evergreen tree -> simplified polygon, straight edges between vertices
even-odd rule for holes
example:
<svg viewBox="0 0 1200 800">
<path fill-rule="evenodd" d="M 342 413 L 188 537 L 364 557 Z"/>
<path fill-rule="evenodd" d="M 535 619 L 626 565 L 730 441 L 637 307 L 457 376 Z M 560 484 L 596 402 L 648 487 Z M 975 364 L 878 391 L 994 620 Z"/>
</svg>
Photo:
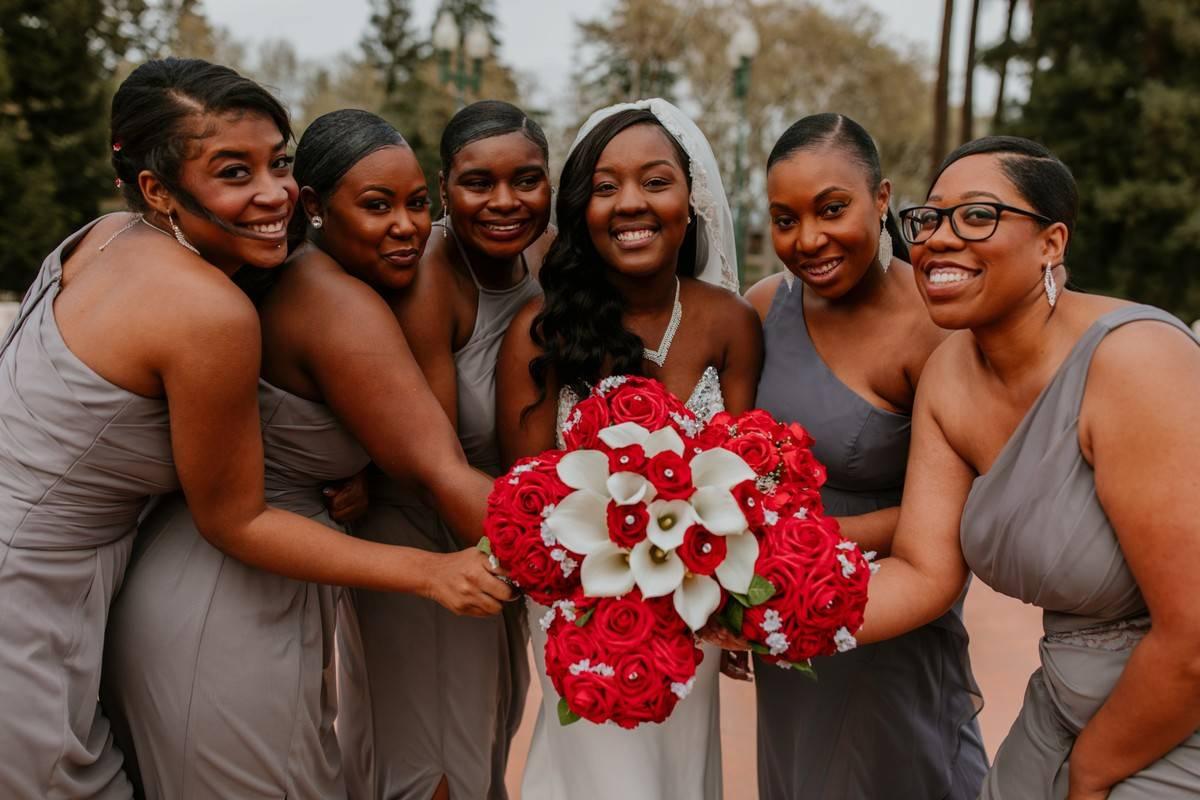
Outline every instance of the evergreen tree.
<svg viewBox="0 0 1200 800">
<path fill-rule="evenodd" d="M 1200 128 L 1200 5 L 1169 0 L 1141 0 L 1135 3 L 1112 3 L 1105 0 L 1084 0 L 1074 3 L 1036 3 L 1028 48 L 1034 68 L 1030 97 L 1010 130 L 1043 142 L 1070 166 L 1079 182 L 1081 195 L 1080 219 L 1067 258 L 1074 282 L 1085 289 L 1107 292 L 1165 308 L 1189 321 L 1200 315 L 1200 244 L 1200 150 L 1194 139 Z"/>
</svg>

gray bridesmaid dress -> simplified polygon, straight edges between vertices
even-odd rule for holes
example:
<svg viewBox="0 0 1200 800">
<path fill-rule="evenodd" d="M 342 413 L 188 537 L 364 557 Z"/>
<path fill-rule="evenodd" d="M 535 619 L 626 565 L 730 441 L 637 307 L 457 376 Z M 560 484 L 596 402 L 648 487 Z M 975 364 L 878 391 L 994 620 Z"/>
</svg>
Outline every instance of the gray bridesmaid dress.
<svg viewBox="0 0 1200 800">
<path fill-rule="evenodd" d="M 523 604 L 509 604 L 502 615 L 488 618 L 459 617 L 432 601 L 414 596 L 351 589 L 344 597 L 338 613 L 355 620 L 362 639 L 343 637 L 339 622 L 339 736 L 351 800 L 428 800 L 445 774 L 452 798 L 506 799 L 504 778 L 510 742 L 520 723 L 529 681 Z M 453 355 L 457 374 L 458 435 L 470 465 L 493 476 L 501 473 L 496 437 L 495 408 L 495 370 L 501 340 L 516 312 L 541 290 L 527 269 L 525 279 L 507 290 L 489 290 L 475 281 L 479 299 L 474 328 L 468 342 Z M 353 532 L 366 539 L 438 552 L 455 552 L 463 546 L 416 491 L 372 469 L 369 514 L 353 526 Z"/>
<path fill-rule="evenodd" d="M 986 770 L 986 757 L 975 718 L 980 697 L 969 664 L 961 597 L 953 610 L 931 624 L 893 640 L 865 646 L 833 657 L 814 659 L 817 681 L 757 660 L 756 665 L 759 789 L 762 800 L 877 798 L 893 800 L 975 799 Z M 756 403 L 778 419 L 801 423 L 815 439 L 814 454 L 827 467 L 828 479 L 821 492 L 827 515 L 855 516 L 900 504 L 910 437 L 910 417 L 875 407 L 841 382 L 820 357 L 809 336 L 804 316 L 802 282 L 781 282 L 764 324 L 765 359 Z"/>
<path fill-rule="evenodd" d="M 975 480 L 961 522 L 961 543 L 968 565 L 979 578 L 998 591 L 1044 609 L 1044 636 L 1039 645 L 1041 667 L 1030 678 L 1022 709 L 999 750 L 980 797 L 984 800 L 1061 800 L 1067 796 L 1067 760 L 1077 735 L 1110 694 L 1134 648 L 1151 626 L 1147 607 L 1110 523 L 1097 498 L 1092 468 L 1084 459 L 1078 443 L 1078 418 L 1093 352 L 1110 331 L 1133 321 L 1154 320 L 1191 332 L 1166 312 L 1147 306 L 1127 306 L 1103 315 L 1085 332 L 1003 448 L 990 470 Z M 1200 735 L 1198 731 L 1168 754 L 1113 788 L 1108 800 L 1158 800 L 1200 797 Z"/>
<path fill-rule="evenodd" d="M 106 618 L 129 561 L 138 517 L 150 497 L 177 489 L 165 399 L 138 396 L 105 380 L 70 352 L 57 327 L 52 304 L 61 287 L 62 261 L 95 223 L 71 235 L 46 258 L 0 347 L 0 797 L 24 800 L 51 798 L 130 798 L 133 790 L 123 771 L 121 752 L 114 747 L 108 720 L 97 703 Z"/>
<path fill-rule="evenodd" d="M 322 798 L 346 797 L 333 725 L 336 707 L 333 679 L 334 626 L 338 588 L 295 580 L 250 567 L 216 549 L 199 534 L 181 494 L 167 498 L 143 521 L 128 578 L 113 608 L 104 665 L 103 700 L 113 717 L 119 743 L 140 776 L 144 796 L 150 800 L 185 798 Z M 322 486 L 364 469 L 369 456 L 326 407 L 259 381 L 259 396 L 264 446 L 267 503 L 335 526 L 322 503 Z"/>
</svg>

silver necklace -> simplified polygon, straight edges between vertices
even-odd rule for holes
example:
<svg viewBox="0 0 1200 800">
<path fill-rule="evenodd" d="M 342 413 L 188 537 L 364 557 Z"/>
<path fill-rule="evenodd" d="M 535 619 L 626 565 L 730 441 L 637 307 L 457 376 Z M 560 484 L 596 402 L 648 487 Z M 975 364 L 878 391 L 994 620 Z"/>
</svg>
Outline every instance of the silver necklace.
<svg viewBox="0 0 1200 800">
<path fill-rule="evenodd" d="M 680 280 L 676 278 L 675 296 L 671 315 L 663 336 L 656 351 L 644 347 L 643 357 L 660 367 L 663 366 L 680 323 L 682 315 L 682 307 L 680 301 Z"/>
<path fill-rule="evenodd" d="M 98 247 L 98 251 L 102 251 L 121 235 L 134 227 L 139 223 L 143 223 L 154 230 L 164 235 L 177 240 L 183 246 L 199 256 L 199 251 L 184 237 L 181 230 L 173 224 L 176 232 L 172 234 L 165 231 L 149 222 L 143 214 L 138 214 L 135 218 L 119 229 L 102 244 Z"/>
</svg>

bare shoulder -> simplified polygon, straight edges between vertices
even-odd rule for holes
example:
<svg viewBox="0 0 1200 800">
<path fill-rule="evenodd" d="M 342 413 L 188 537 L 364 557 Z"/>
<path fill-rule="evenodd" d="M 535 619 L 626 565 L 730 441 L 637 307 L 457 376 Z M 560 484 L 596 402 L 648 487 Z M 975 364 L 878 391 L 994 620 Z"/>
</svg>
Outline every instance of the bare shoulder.
<svg viewBox="0 0 1200 800">
<path fill-rule="evenodd" d="M 932 351 L 925 363 L 918 389 L 918 397 L 934 414 L 947 409 L 955 399 L 963 398 L 969 388 L 969 375 L 974 369 L 977 359 L 977 353 L 973 335 L 968 330 L 950 332 Z"/>
<path fill-rule="evenodd" d="M 526 249 L 525 254 L 526 262 L 532 274 L 537 275 L 544 261 L 545 257 L 557 235 L 557 230 L 554 225 L 549 225 L 546 231 Z"/>
<path fill-rule="evenodd" d="M 898 294 L 901 300 L 900 307 L 898 333 L 911 349 L 917 361 L 922 364 L 953 332 L 939 327 L 932 321 L 922 296 L 916 285 L 913 267 L 900 259 L 894 259 L 890 271 L 890 275 L 899 289 Z"/>
<path fill-rule="evenodd" d="M 1192 335 L 1172 325 L 1159 320 L 1145 319 L 1126 323 L 1108 333 L 1097 347 L 1093 355 L 1088 375 L 1088 387 L 1136 384 L 1139 392 L 1153 394 L 1157 388 L 1169 389 L 1173 395 L 1184 387 L 1195 387 L 1200 380 L 1200 349 Z"/>
<path fill-rule="evenodd" d="M 760 320 L 765 321 L 776 294 L 786 277 L 785 272 L 780 272 L 759 280 L 745 292 L 745 298 L 755 310 Z"/>
</svg>

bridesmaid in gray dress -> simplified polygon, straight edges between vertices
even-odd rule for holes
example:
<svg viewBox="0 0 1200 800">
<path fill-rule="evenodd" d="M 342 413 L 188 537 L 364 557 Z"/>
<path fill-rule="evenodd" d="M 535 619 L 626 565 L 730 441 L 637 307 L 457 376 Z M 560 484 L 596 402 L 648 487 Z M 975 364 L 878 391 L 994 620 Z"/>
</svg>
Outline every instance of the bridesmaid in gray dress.
<svg viewBox="0 0 1200 800">
<path fill-rule="evenodd" d="M 471 551 L 444 555 L 364 542 L 335 531 L 321 501 L 321 486 L 328 480 L 361 470 L 369 459 L 426 487 L 451 524 L 467 532 L 478 531 L 489 480 L 468 466 L 448 421 L 426 384 L 381 293 L 409 283 L 429 231 L 427 188 L 414 155 L 391 126 L 367 112 L 337 112 L 314 121 L 297 149 L 297 174 L 306 169 L 327 178 L 331 187 L 321 244 L 344 256 L 341 264 L 316 247 L 302 247 L 283 270 L 261 304 L 263 366 L 259 392 L 268 500 L 322 524 L 340 546 L 386 557 L 394 553 L 425 570 L 427 584 L 410 587 L 460 613 L 495 614 L 511 591 L 488 571 L 484 555 Z M 127 734 L 127 750 L 138 764 L 146 797 L 335 798 L 347 796 L 332 723 L 336 714 L 333 663 L 337 592 L 331 585 L 287 574 L 286 565 L 268 565 L 283 575 L 243 564 L 199 537 L 186 504 L 166 503 L 148 521 L 127 581 L 113 609 L 104 681 L 105 701 Z M 311 561 L 330 557 L 333 545 L 304 554 Z M 307 180 L 302 199 L 318 202 Z M 379 583 L 346 581 L 379 589 Z"/>
<path fill-rule="evenodd" d="M 892 553 L 873 580 L 862 641 L 892 637 L 944 612 L 961 590 L 969 569 L 995 589 L 1043 608 L 1046 634 L 1040 644 L 1041 667 L 1030 679 L 1023 707 L 986 778 L 981 797 L 987 800 L 1154 800 L 1200 796 L 1200 617 L 1194 601 L 1194 566 L 1200 558 L 1196 521 L 1200 503 L 1193 472 L 1200 428 L 1193 404 L 1200 391 L 1200 348 L 1181 323 L 1158 309 L 1064 290 L 1065 259 L 1078 199 L 1071 172 L 1042 145 L 1013 137 L 990 137 L 963 145 L 945 160 L 925 205 L 901 211 L 902 230 L 911 243 L 918 284 L 935 323 L 958 330 L 931 357 L 919 391 L 906 492 Z"/>
<path fill-rule="evenodd" d="M 339 706 L 343 721 L 339 733 L 351 797 L 364 799 L 506 798 L 504 778 L 510 742 L 520 723 L 529 678 L 522 604 L 509 605 L 502 616 L 485 619 L 460 618 L 423 598 L 360 590 L 346 594 L 342 610 L 361 627 L 361 653 L 344 636 L 340 643 Z M 470 464 L 493 477 L 501 472 L 495 428 L 495 367 L 501 340 L 515 312 L 541 291 L 534 275 L 546 248 L 551 196 L 547 141 L 539 126 L 516 107 L 499 101 L 482 101 L 462 109 L 451 119 L 441 139 L 443 219 L 438 223 L 411 288 L 395 297 L 392 305 L 428 381 L 452 420 Z M 372 469 L 369 514 L 352 529 L 363 538 L 438 552 L 455 552 L 471 541 L 453 535 L 420 493 Z"/>
<path fill-rule="evenodd" d="M 259 366 L 259 327 L 255 310 L 228 276 L 239 268 L 275 268 L 284 260 L 283 238 L 264 220 L 287 218 L 297 197 L 285 150 L 289 130 L 286 112 L 268 92 L 226 68 L 196 60 L 169 60 L 144 63 L 125 80 L 112 101 L 113 161 L 127 203 L 138 213 L 105 216 L 72 235 L 46 259 L 0 349 L 0 654 L 0 798 L 130 798 L 133 793 L 105 715 L 97 703 L 108 608 L 124 577 L 138 520 L 150 497 L 183 487 L 202 535 L 252 564 L 284 564 L 309 580 L 417 587 L 424 584 L 427 565 L 395 558 L 383 548 L 352 542 L 350 548 L 332 546 L 329 528 L 263 504 L 262 454 L 255 390 Z M 185 151 L 174 144 L 186 138 L 193 145 Z M 213 161 L 220 152 L 239 153 Z"/>
<path fill-rule="evenodd" d="M 844 532 L 868 548 L 887 553 L 898 515 L 908 453 L 914 390 L 925 361 L 946 335 L 930 321 L 912 279 L 907 253 L 888 207 L 890 183 L 881 177 L 878 154 L 867 132 L 854 121 L 838 114 L 819 114 L 799 120 L 784 133 L 770 155 L 767 176 L 774 247 L 789 271 L 763 280 L 746 294 L 763 318 L 765 357 L 756 403 L 778 419 L 799 422 L 815 437 L 814 453 L 829 471 L 821 496 L 827 513 L 840 519 Z M 934 622 L 901 637 L 814 662 L 818 680 L 756 660 L 760 798 L 872 798 L 968 800 L 977 796 L 987 766 L 975 715 L 977 691 L 970 668 L 961 599 Z"/>
</svg>

